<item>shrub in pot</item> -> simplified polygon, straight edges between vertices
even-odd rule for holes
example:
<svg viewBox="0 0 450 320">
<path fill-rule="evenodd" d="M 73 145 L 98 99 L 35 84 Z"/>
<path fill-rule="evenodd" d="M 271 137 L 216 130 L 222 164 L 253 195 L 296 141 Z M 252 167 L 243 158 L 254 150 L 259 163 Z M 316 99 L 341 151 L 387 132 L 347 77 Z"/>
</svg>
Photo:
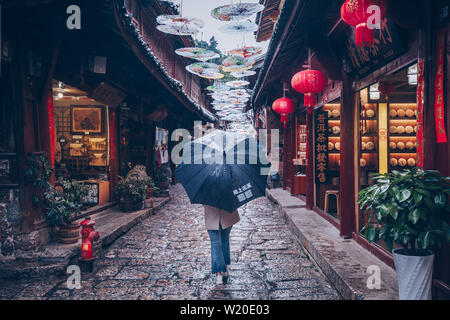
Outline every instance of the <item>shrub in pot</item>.
<svg viewBox="0 0 450 320">
<path fill-rule="evenodd" d="M 147 187 L 146 197 L 147 199 L 152 197 L 153 193 L 158 191 L 159 189 L 156 185 L 151 177 L 148 177 L 145 179 Z"/>
<path fill-rule="evenodd" d="M 81 211 L 83 207 L 82 202 L 82 198 L 87 195 L 87 187 L 75 181 L 61 181 L 59 185 L 47 187 L 44 193 L 44 204 L 46 211 L 46 218 L 51 227 L 59 227 L 59 241 L 63 243 L 76 243 L 80 237 L 79 228 L 79 224 L 71 223 Z"/>
<path fill-rule="evenodd" d="M 171 179 L 172 173 L 168 163 L 165 164 L 161 165 L 158 169 L 156 173 L 156 177 L 157 183 L 159 188 L 163 190 L 168 190 Z"/>
<path fill-rule="evenodd" d="M 402 247 L 393 251 L 394 262 L 398 277 L 399 287 L 399 298 L 403 300 L 422 300 L 431 299 L 431 286 L 434 255 L 433 251 L 446 243 L 450 242 L 450 210 L 448 199 L 450 192 L 450 178 L 444 177 L 437 171 L 413 168 L 409 170 L 396 171 L 386 174 L 374 176 L 375 184 L 361 191 L 358 200 L 361 209 L 365 209 L 370 211 L 369 223 L 363 228 L 367 240 L 371 242 L 382 239 L 386 243 L 387 249 L 391 252 L 395 243 Z M 378 223 L 372 223 L 374 216 Z"/>
<path fill-rule="evenodd" d="M 116 188 L 115 193 L 117 198 L 119 202 L 119 206 L 122 211 L 127 212 L 143 209 L 146 203 L 144 202 L 147 190 L 147 184 L 145 180 L 137 180 L 133 179 L 127 180 L 122 177 L 119 177 L 119 182 Z"/>
</svg>

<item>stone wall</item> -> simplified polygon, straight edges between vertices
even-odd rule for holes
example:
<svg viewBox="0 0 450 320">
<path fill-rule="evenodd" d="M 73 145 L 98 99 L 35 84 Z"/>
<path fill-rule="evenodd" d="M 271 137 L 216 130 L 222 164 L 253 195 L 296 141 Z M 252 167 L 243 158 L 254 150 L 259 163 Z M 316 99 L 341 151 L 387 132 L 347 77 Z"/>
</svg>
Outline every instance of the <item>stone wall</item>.
<svg viewBox="0 0 450 320">
<path fill-rule="evenodd" d="M 42 245 L 49 241 L 49 230 L 46 228 L 30 232 L 22 232 L 22 219 L 19 208 L 19 193 L 18 189 L 0 189 L 0 261 L 7 259 L 17 258 L 30 255 L 38 249 Z"/>
</svg>

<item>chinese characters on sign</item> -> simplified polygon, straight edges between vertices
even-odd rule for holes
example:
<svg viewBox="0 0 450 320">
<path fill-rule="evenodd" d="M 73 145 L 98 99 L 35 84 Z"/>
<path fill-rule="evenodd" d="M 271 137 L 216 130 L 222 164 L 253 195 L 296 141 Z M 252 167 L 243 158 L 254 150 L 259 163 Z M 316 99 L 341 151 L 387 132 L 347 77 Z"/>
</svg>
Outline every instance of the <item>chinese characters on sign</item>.
<svg viewBox="0 0 450 320">
<path fill-rule="evenodd" d="M 446 38 L 447 28 L 439 30 L 436 38 L 437 46 L 437 68 L 435 80 L 435 123 L 436 127 L 437 143 L 446 143 L 447 141 L 446 133 L 445 129 L 444 108 L 444 59 L 446 44 Z"/>
<path fill-rule="evenodd" d="M 315 155 L 316 153 L 315 162 L 315 175 L 317 184 L 326 184 L 328 180 L 327 178 L 328 166 L 328 113 L 323 111 L 316 112 L 315 138 Z"/>
<path fill-rule="evenodd" d="M 247 183 L 247 184 L 237 189 L 233 190 L 233 194 L 236 196 L 239 202 L 242 202 L 253 197 L 253 192 L 252 194 L 251 187 L 252 189 L 251 183 Z"/>
<path fill-rule="evenodd" d="M 417 168 L 423 168 L 424 147 L 423 143 L 424 139 L 423 124 L 423 118 L 424 96 L 425 92 L 424 91 L 425 87 L 424 76 L 424 68 L 425 60 L 421 59 L 418 63 L 418 76 L 417 93 L 418 113 L 417 128 L 418 126 L 417 135 Z"/>
<path fill-rule="evenodd" d="M 357 47 L 351 38 L 348 39 L 346 44 L 348 56 L 354 73 L 361 78 L 365 76 L 404 53 L 404 48 L 402 47 L 401 42 L 396 30 L 396 27 L 385 18 L 382 21 L 380 30 L 374 30 L 374 45 L 370 47 Z"/>
</svg>

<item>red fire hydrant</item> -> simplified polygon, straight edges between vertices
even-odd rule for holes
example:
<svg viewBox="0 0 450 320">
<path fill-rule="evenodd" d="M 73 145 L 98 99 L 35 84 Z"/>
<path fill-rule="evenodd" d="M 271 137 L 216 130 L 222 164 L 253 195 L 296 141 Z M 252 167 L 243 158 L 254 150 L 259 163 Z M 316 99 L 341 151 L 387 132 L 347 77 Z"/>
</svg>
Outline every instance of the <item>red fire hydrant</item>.
<svg viewBox="0 0 450 320">
<path fill-rule="evenodd" d="M 93 242 L 99 239 L 99 232 L 94 231 L 95 222 L 90 217 L 86 217 L 84 221 L 80 224 L 82 228 L 81 233 L 82 239 L 81 250 L 81 254 L 80 261 L 84 262 L 93 261 Z"/>
</svg>

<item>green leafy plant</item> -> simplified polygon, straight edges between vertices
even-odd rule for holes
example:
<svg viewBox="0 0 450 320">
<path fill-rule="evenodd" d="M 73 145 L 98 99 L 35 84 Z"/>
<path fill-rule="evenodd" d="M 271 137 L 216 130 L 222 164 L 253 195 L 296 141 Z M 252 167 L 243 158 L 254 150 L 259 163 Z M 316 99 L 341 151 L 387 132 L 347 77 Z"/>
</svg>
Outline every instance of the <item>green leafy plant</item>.
<svg viewBox="0 0 450 320">
<path fill-rule="evenodd" d="M 51 187 L 49 180 L 53 173 L 53 169 L 51 166 L 45 153 L 30 153 L 26 160 L 27 167 L 25 175 L 27 182 L 34 186 L 38 190 L 33 191 L 32 200 L 34 205 L 39 205 L 43 199 L 43 193 Z"/>
<path fill-rule="evenodd" d="M 88 194 L 88 187 L 76 181 L 70 181 L 62 180 L 58 186 L 50 186 L 44 193 L 44 206 L 46 210 L 46 218 L 51 226 L 58 226 L 70 224 L 73 217 L 80 213 L 83 207 L 83 197 Z"/>
<path fill-rule="evenodd" d="M 156 185 L 152 178 L 153 177 L 148 176 L 145 180 L 145 181 L 147 188 L 150 188 L 154 190 L 152 191 L 158 191 L 159 189 Z"/>
<path fill-rule="evenodd" d="M 450 177 L 444 177 L 437 171 L 430 170 L 426 171 L 414 168 L 409 170 L 397 171 L 391 173 L 374 176 L 375 184 L 361 191 L 358 195 L 358 201 L 361 209 L 369 210 L 370 215 L 368 224 L 362 229 L 367 240 L 371 242 L 383 239 L 389 251 L 392 251 L 394 242 L 401 245 L 409 255 L 421 255 L 426 250 L 432 250 L 450 241 L 450 229 L 449 225 L 450 215 L 450 210 L 448 199 L 450 192 Z M 374 216 L 379 223 L 372 223 Z"/>
<path fill-rule="evenodd" d="M 140 202 L 144 200 L 146 195 L 147 187 L 147 180 L 136 179 L 131 179 L 127 180 L 122 177 L 119 177 L 119 181 L 116 188 L 115 192 L 116 196 L 119 201 L 125 201 Z"/>
<path fill-rule="evenodd" d="M 162 165 L 157 169 L 156 176 L 156 180 L 158 184 L 163 183 L 169 183 L 171 179 L 172 173 L 172 172 L 168 164 L 169 163 L 167 163 Z"/>
</svg>

